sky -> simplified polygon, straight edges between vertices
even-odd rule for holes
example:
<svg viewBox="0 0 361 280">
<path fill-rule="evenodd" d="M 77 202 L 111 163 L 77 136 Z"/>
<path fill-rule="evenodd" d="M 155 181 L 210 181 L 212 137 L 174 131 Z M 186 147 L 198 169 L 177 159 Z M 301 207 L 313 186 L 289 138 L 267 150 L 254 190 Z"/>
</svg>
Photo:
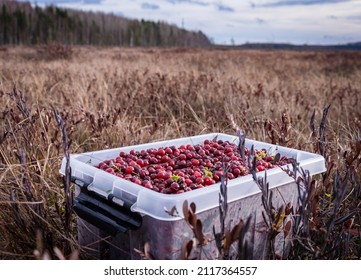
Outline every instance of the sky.
<svg viewBox="0 0 361 280">
<path fill-rule="evenodd" d="M 201 0 L 34 0 L 29 1 L 40 6 L 53 4 L 57 6 L 88 11 L 99 11 L 125 16 L 123 17 L 167 22 L 187 29 L 196 31 L 200 30 L 204 33 L 214 42 L 218 44 L 238 44 L 259 42 L 264 43 L 320 44 L 340 44 L 361 41 L 361 0 L 222 0 L 213 1 Z"/>
</svg>

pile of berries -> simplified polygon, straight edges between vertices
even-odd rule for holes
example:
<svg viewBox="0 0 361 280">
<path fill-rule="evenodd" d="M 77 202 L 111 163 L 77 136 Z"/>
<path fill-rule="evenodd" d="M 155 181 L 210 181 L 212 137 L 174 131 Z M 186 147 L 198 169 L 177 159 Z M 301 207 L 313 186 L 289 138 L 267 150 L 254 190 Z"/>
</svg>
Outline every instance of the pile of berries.
<svg viewBox="0 0 361 280">
<path fill-rule="evenodd" d="M 224 169 L 228 170 L 227 174 L 228 179 L 232 179 L 249 174 L 247 165 L 249 150 L 245 147 L 245 162 L 243 162 L 237 146 L 229 141 L 215 140 L 205 140 L 203 144 L 192 145 L 188 144 L 177 147 L 173 146 L 155 149 L 151 148 L 139 151 L 132 150 L 128 153 L 120 152 L 119 156 L 112 160 L 106 160 L 100 163 L 97 167 L 103 170 L 114 175 L 157 192 L 168 194 L 177 194 L 212 185 L 220 181 L 220 177 L 224 174 Z M 287 164 L 292 162 L 293 158 L 282 157 L 275 163 L 274 156 L 267 154 L 266 149 L 255 150 L 256 166 L 256 171 L 262 171 Z"/>
</svg>

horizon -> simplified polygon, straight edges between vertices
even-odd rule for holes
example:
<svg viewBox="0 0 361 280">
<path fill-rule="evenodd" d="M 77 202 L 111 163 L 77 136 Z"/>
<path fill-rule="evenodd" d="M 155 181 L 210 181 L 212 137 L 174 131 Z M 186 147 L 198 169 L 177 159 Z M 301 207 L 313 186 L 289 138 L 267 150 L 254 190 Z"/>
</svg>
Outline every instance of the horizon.
<svg viewBox="0 0 361 280">
<path fill-rule="evenodd" d="M 237 1 L 171 0 L 124 0 L 120 1 L 110 0 L 32 0 L 28 1 L 18 0 L 22 2 L 28 2 L 43 7 L 50 5 L 77 10 L 108 13 L 132 19 L 162 21 L 192 31 L 202 31 L 214 44 L 221 45 L 264 44 L 320 45 L 339 45 L 360 42 L 361 38 L 360 26 L 361 22 L 361 1 L 353 0 L 269 0 Z"/>
</svg>

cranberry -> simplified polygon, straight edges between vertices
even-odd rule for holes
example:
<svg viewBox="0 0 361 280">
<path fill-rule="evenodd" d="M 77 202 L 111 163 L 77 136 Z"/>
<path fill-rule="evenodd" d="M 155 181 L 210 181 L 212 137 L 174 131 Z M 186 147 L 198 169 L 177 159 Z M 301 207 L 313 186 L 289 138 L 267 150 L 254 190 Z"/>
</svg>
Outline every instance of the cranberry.
<svg viewBox="0 0 361 280">
<path fill-rule="evenodd" d="M 239 168 L 234 168 L 232 171 L 233 175 L 236 177 L 240 176 L 241 172 Z"/>
<path fill-rule="evenodd" d="M 208 177 L 205 177 L 203 181 L 204 181 L 204 185 L 211 185 L 215 183 L 215 182 L 212 178 Z"/>
<path fill-rule="evenodd" d="M 266 168 L 262 165 L 258 165 L 256 168 L 257 171 L 264 171 L 265 169 Z"/>
<path fill-rule="evenodd" d="M 125 168 L 125 172 L 126 174 L 130 174 L 134 172 L 134 167 L 130 166 L 129 166 Z"/>
<path fill-rule="evenodd" d="M 166 153 L 164 149 L 160 149 L 157 151 L 157 155 L 162 156 L 164 156 Z"/>
<path fill-rule="evenodd" d="M 180 187 L 178 183 L 177 182 L 173 182 L 170 187 L 172 190 L 177 191 L 181 188 Z"/>
<path fill-rule="evenodd" d="M 189 186 L 194 182 L 190 179 L 185 179 L 185 183 Z"/>
<path fill-rule="evenodd" d="M 98 168 L 124 179 L 161 193 L 173 194 L 185 192 L 211 185 L 220 181 L 224 167 L 229 168 L 228 178 L 231 179 L 249 174 L 248 170 L 246 166 L 248 158 L 243 161 L 236 145 L 227 141 L 206 139 L 203 144 L 190 145 L 190 144 L 182 145 L 178 148 L 174 146 L 166 147 L 161 147 L 157 149 L 151 148 L 139 151 L 132 150 L 128 153 L 121 151 L 118 156 L 113 159 L 105 160 L 97 165 Z M 257 157 L 256 167 L 257 171 L 261 171 L 290 163 L 295 160 L 282 155 L 277 164 L 272 164 L 274 157 L 268 153 L 266 149 L 254 150 Z M 248 157 L 249 150 L 245 147 L 245 156 Z"/>
</svg>

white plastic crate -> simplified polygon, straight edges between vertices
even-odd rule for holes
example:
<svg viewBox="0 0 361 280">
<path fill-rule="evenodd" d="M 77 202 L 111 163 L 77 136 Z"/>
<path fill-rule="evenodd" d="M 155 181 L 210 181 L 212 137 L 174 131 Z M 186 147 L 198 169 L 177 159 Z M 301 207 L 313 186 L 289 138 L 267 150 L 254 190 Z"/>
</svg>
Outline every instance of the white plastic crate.
<svg viewBox="0 0 361 280">
<path fill-rule="evenodd" d="M 78 192 L 83 189 L 90 193 L 95 194 L 95 199 L 99 198 L 100 203 L 109 202 L 117 206 L 127 208 L 124 215 L 136 214 L 124 223 L 121 222 L 123 218 L 115 222 L 110 220 L 103 223 L 97 224 L 97 219 L 92 220 L 93 226 L 79 218 L 79 241 L 84 245 L 91 243 L 97 244 L 96 257 L 100 258 L 103 251 L 107 251 L 107 258 L 138 258 L 134 253 L 133 248 L 141 249 L 145 242 L 150 243 L 154 257 L 161 259 L 173 259 L 179 257 L 180 249 L 183 241 L 192 237 L 192 233 L 183 219 L 182 206 L 185 200 L 196 203 L 198 216 L 205 219 L 203 226 L 205 230 L 209 229 L 211 233 L 212 225 L 219 222 L 218 212 L 220 183 L 180 194 L 164 194 L 153 191 L 94 167 L 103 161 L 117 157 L 121 151 L 140 150 L 170 146 L 178 146 L 188 144 L 194 145 L 203 143 L 207 139 L 214 139 L 226 141 L 237 144 L 239 140 L 237 136 L 219 133 L 200 135 L 153 143 L 70 155 L 70 162 L 72 178 L 81 186 Z M 262 207 L 260 197 L 260 190 L 249 174 L 228 181 L 228 192 L 229 214 L 232 218 L 230 226 L 237 224 L 240 218 L 246 219 L 250 215 L 255 217 L 253 227 L 261 225 Z M 283 156 L 296 159 L 302 168 L 309 171 L 311 175 L 320 174 L 326 170 L 324 158 L 320 155 L 246 139 L 245 144 L 247 148 L 266 149 L 272 154 L 279 153 Z M 271 190 L 277 190 L 274 194 L 275 205 L 289 203 L 296 205 L 298 192 L 294 180 L 278 167 L 267 171 L 267 180 Z M 129 227 L 129 232 L 112 231 L 118 234 L 105 244 L 95 242 L 108 235 L 102 226 L 108 227 L 109 223 L 114 225 L 121 224 L 120 229 Z M 254 240 L 254 258 L 262 258 L 262 240 Z M 165 209 L 171 210 L 175 205 L 180 215 L 176 217 L 168 215 Z M 108 211 L 93 209 L 91 215 L 106 215 Z M 209 244 L 209 253 L 216 254 L 215 245 Z M 165 241 L 163 235 L 159 236 L 159 227 L 167 233 L 167 237 Z M 65 158 L 60 171 L 63 175 L 65 168 Z M 265 171 L 257 172 L 257 176 L 264 177 Z M 116 212 L 111 212 L 111 216 L 117 216 Z M 255 236 L 258 229 L 254 228 Z"/>
</svg>

